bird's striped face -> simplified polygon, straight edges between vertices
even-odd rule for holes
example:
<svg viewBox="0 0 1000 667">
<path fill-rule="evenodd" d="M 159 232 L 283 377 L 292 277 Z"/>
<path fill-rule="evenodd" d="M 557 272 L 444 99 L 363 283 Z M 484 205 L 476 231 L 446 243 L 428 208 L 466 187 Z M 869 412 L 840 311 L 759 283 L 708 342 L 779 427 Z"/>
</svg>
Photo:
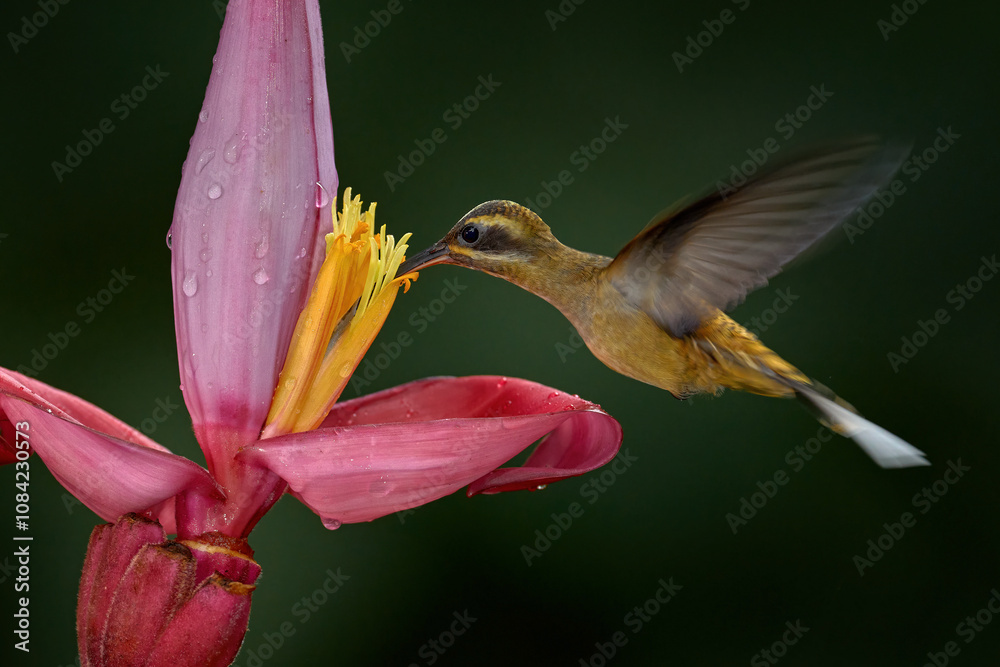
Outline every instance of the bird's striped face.
<svg viewBox="0 0 1000 667">
<path fill-rule="evenodd" d="M 449 263 L 468 267 L 502 277 L 508 278 L 521 267 L 548 253 L 547 251 L 558 244 L 547 226 L 536 214 L 514 202 L 497 200 L 481 204 L 463 217 L 440 242 L 407 261 L 401 270 L 414 271 L 437 263 Z"/>
</svg>

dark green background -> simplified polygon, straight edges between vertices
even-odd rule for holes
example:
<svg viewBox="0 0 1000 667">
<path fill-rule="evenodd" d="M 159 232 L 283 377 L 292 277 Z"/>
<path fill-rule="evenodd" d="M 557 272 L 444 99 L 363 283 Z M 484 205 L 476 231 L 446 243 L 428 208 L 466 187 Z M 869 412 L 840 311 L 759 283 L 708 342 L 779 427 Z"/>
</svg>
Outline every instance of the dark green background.
<svg viewBox="0 0 1000 667">
<path fill-rule="evenodd" d="M 590 506 L 580 493 L 588 478 L 568 480 L 542 491 L 467 499 L 459 493 L 409 514 L 328 532 L 303 505 L 286 497 L 259 525 L 250 540 L 264 569 L 240 663 L 286 620 L 296 631 L 266 664 L 424 665 L 419 649 L 466 609 L 477 620 L 436 665 L 577 665 L 621 629 L 629 641 L 608 664 L 742 665 L 781 637 L 787 620 L 810 629 L 780 662 L 799 665 L 920 665 L 949 641 L 960 642 L 954 665 L 990 665 L 1000 652 L 1000 618 L 966 644 L 955 629 L 1000 587 L 995 379 L 1000 279 L 988 283 L 961 311 L 954 312 L 945 295 L 1000 249 L 995 210 L 997 11 L 985 3 L 927 3 L 885 42 L 875 23 L 890 16 L 889 2 L 753 2 L 743 13 L 727 0 L 693 3 L 585 2 L 553 32 L 544 14 L 558 3 L 436 3 L 404 0 L 403 11 L 348 64 L 338 46 L 386 3 L 322 2 L 338 168 L 343 185 L 379 203 L 379 220 L 422 247 L 436 240 L 466 211 L 488 198 L 534 199 L 610 116 L 629 128 L 541 214 L 563 242 L 612 255 L 659 209 L 714 182 L 772 135 L 788 150 L 835 137 L 872 132 L 911 141 L 921 151 L 950 126 L 961 138 L 853 245 L 839 230 L 809 262 L 800 262 L 750 297 L 733 315 L 741 323 L 763 313 L 785 288 L 799 298 L 761 337 L 785 357 L 844 396 L 874 420 L 926 450 L 934 466 L 918 470 L 881 471 L 851 442 L 837 438 L 795 474 L 783 457 L 815 434 L 818 426 L 793 403 L 734 393 L 682 402 L 607 370 L 584 349 L 560 359 L 556 345 L 572 340 L 567 322 L 549 305 L 506 283 L 450 266 L 429 271 L 395 307 L 380 340 L 410 331 L 415 341 L 369 388 L 375 390 L 430 375 L 487 373 L 526 377 L 598 402 L 621 422 L 634 465 Z M 79 394 L 137 426 L 152 415 L 158 398 L 180 403 L 165 234 L 222 21 L 215 5 L 199 3 L 69 3 L 15 54 L 6 37 L 1 48 L 3 86 L 2 338 L 0 364 L 16 368 L 77 314 L 76 307 L 124 265 L 136 278 L 40 375 L 46 382 Z M 3 664 L 70 665 L 76 657 L 73 622 L 78 574 L 95 516 L 79 505 L 67 512 L 59 487 L 36 460 L 32 480 L 32 652 L 28 657 L 11 650 L 12 581 L 2 583 Z M 912 506 L 911 498 L 960 458 L 970 470 L 861 578 L 851 560 Z M 913 360 L 894 373 L 885 356 L 940 307 L 953 317 Z M 790 482 L 735 536 L 724 518 L 778 470 L 789 471 Z M 105 116 L 117 127 L 61 184 L 50 165 Z M 383 174 L 438 126 L 449 138 L 392 193 Z M 573 502 L 584 502 L 585 513 L 528 568 L 520 550 Z M 737 19 L 681 74 L 670 57 L 729 6 Z M 821 84 L 834 94 L 790 140 L 779 137 L 773 125 Z M 623 618 L 670 577 L 684 589 L 636 635 Z M 490 73 L 502 86 L 456 131 L 440 117 Z M 147 64 L 170 74 L 126 120 L 115 118 L 109 104 L 141 81 Z M 203 462 L 182 408 L 151 434 L 173 450 Z M 291 608 L 321 585 L 330 567 L 351 578 L 306 624 Z M 422 334 L 408 320 L 437 297 L 447 279 L 468 287 Z M 16 31 L 38 5 L 18 0 L 0 9 L 0 31 Z M 4 472 L 0 537 L 10 535 L 14 471 Z"/>
</svg>

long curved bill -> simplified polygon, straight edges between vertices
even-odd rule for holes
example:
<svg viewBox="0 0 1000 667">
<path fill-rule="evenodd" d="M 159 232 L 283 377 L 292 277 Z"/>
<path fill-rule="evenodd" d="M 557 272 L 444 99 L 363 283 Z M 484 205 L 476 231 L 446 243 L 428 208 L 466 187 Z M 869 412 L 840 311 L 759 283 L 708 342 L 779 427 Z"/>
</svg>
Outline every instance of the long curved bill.
<svg viewBox="0 0 1000 667">
<path fill-rule="evenodd" d="M 416 254 L 402 263 L 397 271 L 397 276 L 402 276 L 412 272 L 417 271 L 429 266 L 447 262 L 449 258 L 449 247 L 443 242 L 439 242 Z"/>
</svg>

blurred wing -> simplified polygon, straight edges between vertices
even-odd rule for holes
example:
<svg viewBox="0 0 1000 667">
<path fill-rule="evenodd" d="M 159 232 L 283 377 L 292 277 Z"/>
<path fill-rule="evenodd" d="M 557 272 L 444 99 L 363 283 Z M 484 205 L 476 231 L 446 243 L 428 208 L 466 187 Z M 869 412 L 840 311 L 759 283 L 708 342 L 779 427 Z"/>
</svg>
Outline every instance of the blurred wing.
<svg viewBox="0 0 1000 667">
<path fill-rule="evenodd" d="M 871 138 L 816 152 L 762 172 L 739 188 L 717 191 L 680 210 L 659 215 L 619 253 L 606 270 L 611 283 L 634 305 L 641 309 L 672 335 L 681 337 L 691 332 L 716 309 L 727 310 L 742 302 L 750 291 L 763 285 L 787 263 L 834 227 L 889 179 L 909 152 L 908 147 L 881 145 Z"/>
</svg>

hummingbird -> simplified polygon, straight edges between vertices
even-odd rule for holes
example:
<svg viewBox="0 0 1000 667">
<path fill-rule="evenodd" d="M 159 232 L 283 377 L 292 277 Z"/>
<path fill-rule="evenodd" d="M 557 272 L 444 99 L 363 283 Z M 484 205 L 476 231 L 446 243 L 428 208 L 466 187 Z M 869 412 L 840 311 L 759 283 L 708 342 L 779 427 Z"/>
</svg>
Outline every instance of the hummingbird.
<svg viewBox="0 0 1000 667">
<path fill-rule="evenodd" d="M 502 278 L 548 301 L 563 313 L 595 356 L 613 371 L 666 390 L 679 400 L 701 393 L 716 394 L 727 388 L 776 397 L 795 397 L 830 429 L 857 442 L 881 467 L 891 468 L 930 465 L 922 451 L 861 416 L 849 403 L 781 358 L 752 333 L 725 314 L 862 204 L 897 171 L 909 149 L 860 138 L 763 168 L 740 185 L 717 188 L 696 201 L 662 211 L 613 258 L 577 250 L 561 244 L 538 214 L 513 201 L 497 200 L 482 203 L 464 215 L 440 241 L 401 264 L 398 276 L 437 264 L 458 265 Z"/>
</svg>

